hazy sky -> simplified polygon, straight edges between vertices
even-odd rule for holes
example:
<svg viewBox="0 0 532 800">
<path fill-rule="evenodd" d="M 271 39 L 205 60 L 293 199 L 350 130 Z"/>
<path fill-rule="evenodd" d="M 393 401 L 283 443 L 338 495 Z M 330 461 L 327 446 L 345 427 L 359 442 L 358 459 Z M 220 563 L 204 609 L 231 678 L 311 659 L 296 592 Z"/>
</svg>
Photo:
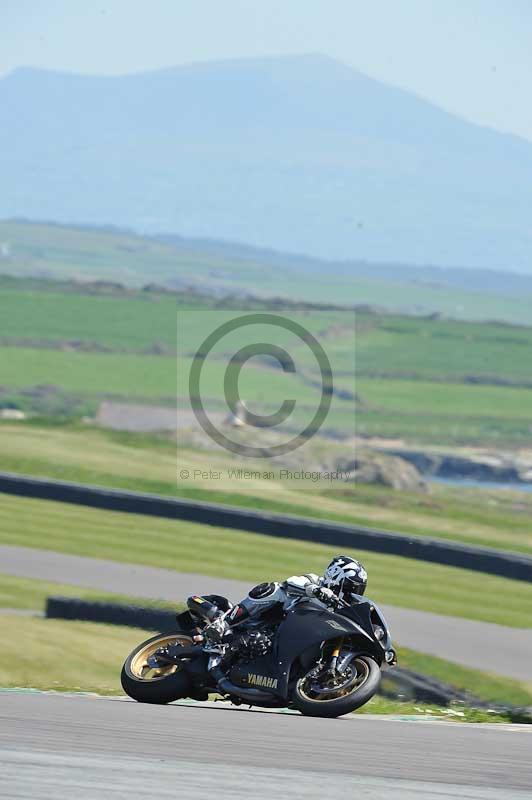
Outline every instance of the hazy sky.
<svg viewBox="0 0 532 800">
<path fill-rule="evenodd" d="M 374 77 L 411 90 L 466 118 L 532 139 L 532 0 L 99 0 L 89 4 L 84 0 L 0 0 L 0 75 L 22 64 L 85 73 L 125 73 L 175 65 L 192 61 L 301 52 L 321 52 L 341 60 Z"/>
</svg>

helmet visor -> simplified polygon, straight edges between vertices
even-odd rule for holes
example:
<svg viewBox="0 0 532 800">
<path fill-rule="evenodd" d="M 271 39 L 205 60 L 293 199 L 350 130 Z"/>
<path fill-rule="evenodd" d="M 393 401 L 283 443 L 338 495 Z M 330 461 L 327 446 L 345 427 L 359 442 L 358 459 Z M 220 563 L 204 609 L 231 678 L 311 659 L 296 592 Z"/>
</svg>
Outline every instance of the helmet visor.
<svg viewBox="0 0 532 800">
<path fill-rule="evenodd" d="M 365 592 L 366 588 L 366 582 L 356 581 L 354 579 L 346 578 L 343 583 L 342 588 L 343 598 L 346 602 L 350 602 L 354 595 L 363 596 Z"/>
</svg>

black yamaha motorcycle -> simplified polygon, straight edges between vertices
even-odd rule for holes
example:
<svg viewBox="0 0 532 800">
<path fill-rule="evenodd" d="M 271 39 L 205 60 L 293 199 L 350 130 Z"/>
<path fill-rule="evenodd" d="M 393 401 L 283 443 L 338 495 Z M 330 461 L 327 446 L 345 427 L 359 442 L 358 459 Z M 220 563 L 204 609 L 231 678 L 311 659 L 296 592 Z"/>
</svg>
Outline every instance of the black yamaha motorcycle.
<svg viewBox="0 0 532 800">
<path fill-rule="evenodd" d="M 164 704 L 187 697 L 202 701 L 213 693 L 220 694 L 233 703 L 275 708 L 294 708 L 306 715 L 322 717 L 337 717 L 351 712 L 368 702 L 378 689 L 383 665 L 396 665 L 396 656 L 384 617 L 373 602 L 361 596 L 351 604 L 338 603 L 334 611 L 325 608 L 319 601 L 305 597 L 295 599 L 284 612 L 277 611 L 278 617 L 244 624 L 244 630 L 235 635 L 233 644 L 223 646 L 221 653 L 204 642 L 198 645 L 193 638 L 208 621 L 199 622 L 189 611 L 176 615 L 177 626 L 174 631 L 156 635 L 138 646 L 125 661 L 121 676 L 122 688 L 131 697 L 140 702 Z"/>
</svg>

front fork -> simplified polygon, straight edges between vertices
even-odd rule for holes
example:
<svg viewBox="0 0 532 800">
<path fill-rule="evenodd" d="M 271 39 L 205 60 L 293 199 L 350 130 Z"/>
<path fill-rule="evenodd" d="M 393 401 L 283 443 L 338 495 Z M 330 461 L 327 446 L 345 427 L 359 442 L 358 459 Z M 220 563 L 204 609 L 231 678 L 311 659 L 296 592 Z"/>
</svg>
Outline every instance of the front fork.
<svg viewBox="0 0 532 800">
<path fill-rule="evenodd" d="M 341 658 L 341 653 L 344 643 L 344 638 L 338 639 L 338 642 L 332 652 L 329 664 L 328 671 L 332 677 L 343 676 L 347 668 L 355 658 L 356 654 L 357 653 L 349 651 Z"/>
<path fill-rule="evenodd" d="M 343 636 L 333 650 L 329 668 L 332 675 L 334 675 L 336 672 L 338 661 L 343 644 L 344 638 L 343 640 Z"/>
</svg>

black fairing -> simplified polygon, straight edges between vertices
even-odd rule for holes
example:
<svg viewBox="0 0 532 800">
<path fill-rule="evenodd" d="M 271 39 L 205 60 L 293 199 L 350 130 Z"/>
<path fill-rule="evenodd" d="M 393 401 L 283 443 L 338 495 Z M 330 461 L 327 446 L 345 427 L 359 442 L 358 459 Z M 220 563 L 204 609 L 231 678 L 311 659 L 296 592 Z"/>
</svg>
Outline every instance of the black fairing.
<svg viewBox="0 0 532 800">
<path fill-rule="evenodd" d="M 235 664 L 230 673 L 230 680 L 240 686 L 257 686 L 275 695 L 287 698 L 291 668 L 298 659 L 305 664 L 305 655 L 312 653 L 314 660 L 318 657 L 321 643 L 344 636 L 349 638 L 351 645 L 360 652 L 371 655 L 381 665 L 384 655 L 384 649 L 374 637 L 369 602 L 361 603 L 337 613 L 324 609 L 322 605 L 309 600 L 299 603 L 289 612 L 279 626 L 274 642 L 273 651 L 267 655 L 249 662 Z"/>
<path fill-rule="evenodd" d="M 375 653 L 369 651 L 372 655 L 378 656 L 379 665 L 384 658 L 385 651 L 391 648 L 392 643 L 387 624 L 385 619 L 380 609 L 371 600 L 361 599 L 360 602 L 338 610 L 338 614 L 352 620 L 371 636 L 377 647 Z M 379 643 L 374 634 L 374 625 L 380 626 L 384 632 L 384 637 Z"/>
</svg>

